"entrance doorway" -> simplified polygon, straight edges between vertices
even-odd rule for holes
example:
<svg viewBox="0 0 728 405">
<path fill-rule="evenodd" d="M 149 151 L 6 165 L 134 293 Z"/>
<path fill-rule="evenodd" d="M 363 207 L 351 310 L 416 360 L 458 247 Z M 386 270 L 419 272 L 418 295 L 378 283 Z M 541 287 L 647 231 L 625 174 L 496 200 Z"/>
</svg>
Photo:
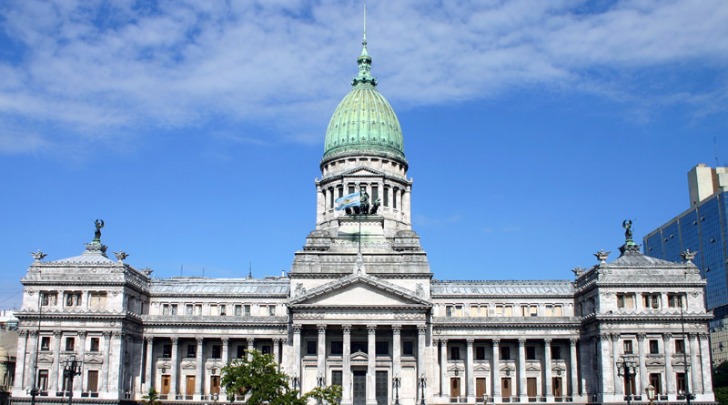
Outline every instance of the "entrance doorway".
<svg viewBox="0 0 728 405">
<path fill-rule="evenodd" d="M 559 398 L 563 396 L 562 379 L 559 377 L 553 377 L 552 381 L 553 393 L 554 397 Z"/>
<path fill-rule="evenodd" d="M 537 378 L 532 377 L 528 377 L 527 380 L 527 396 L 529 397 L 529 401 L 534 402 L 536 401 L 537 393 Z"/>
<path fill-rule="evenodd" d="M 388 371 L 377 371 L 375 377 L 376 400 L 378 405 L 387 405 L 388 401 L 388 386 L 389 388 Z"/>
<path fill-rule="evenodd" d="M 366 371 L 353 371 L 353 405 L 366 405 Z"/>
<path fill-rule="evenodd" d="M 501 392 L 502 398 L 504 402 L 510 401 L 511 395 L 512 397 L 511 382 L 511 378 L 502 378 L 501 385 Z"/>
<path fill-rule="evenodd" d="M 194 394 L 195 390 L 195 376 L 186 376 L 186 388 L 185 393 L 187 398 L 185 399 L 191 399 Z"/>
<path fill-rule="evenodd" d="M 484 378 L 476 378 L 476 401 L 483 401 L 484 397 L 486 393 L 486 379 Z"/>
<path fill-rule="evenodd" d="M 450 378 L 450 395 L 451 399 L 457 399 L 460 395 L 461 391 L 460 384 L 460 378 Z"/>
<path fill-rule="evenodd" d="M 161 384 L 161 395 L 165 395 L 165 396 L 169 394 L 171 385 L 171 379 L 170 375 L 162 375 Z"/>
</svg>

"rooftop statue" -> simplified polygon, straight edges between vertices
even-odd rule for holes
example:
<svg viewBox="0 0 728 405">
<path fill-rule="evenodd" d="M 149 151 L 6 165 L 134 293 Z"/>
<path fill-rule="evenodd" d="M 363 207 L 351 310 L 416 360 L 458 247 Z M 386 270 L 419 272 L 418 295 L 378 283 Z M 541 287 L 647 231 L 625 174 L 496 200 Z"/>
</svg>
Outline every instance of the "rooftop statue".
<svg viewBox="0 0 728 405">
<path fill-rule="evenodd" d="M 625 230 L 625 235 L 626 243 L 629 244 L 634 244 L 633 238 L 632 225 L 632 220 L 627 219 L 625 220 L 624 220 L 622 225 Z"/>
<path fill-rule="evenodd" d="M 94 223 L 95 227 L 94 242 L 100 242 L 101 234 L 101 230 L 104 226 L 105 225 L 103 220 L 101 219 L 96 219 Z"/>
</svg>

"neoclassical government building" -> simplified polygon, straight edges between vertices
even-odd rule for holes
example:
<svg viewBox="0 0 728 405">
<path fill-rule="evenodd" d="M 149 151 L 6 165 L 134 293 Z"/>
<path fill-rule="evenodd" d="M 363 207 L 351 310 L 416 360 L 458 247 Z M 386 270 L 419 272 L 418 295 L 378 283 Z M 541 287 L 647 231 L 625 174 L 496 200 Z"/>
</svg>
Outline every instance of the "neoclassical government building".
<svg viewBox="0 0 728 405">
<path fill-rule="evenodd" d="M 680 264 L 644 256 L 632 240 L 629 224 L 619 253 L 597 252 L 594 267 L 574 270 L 572 280 L 536 281 L 435 281 L 417 233 L 412 229 L 410 205 L 412 193 L 401 127 L 391 106 L 377 90 L 365 41 L 351 89 L 336 109 L 327 129 L 320 178 L 315 182 L 316 222 L 300 251 L 295 252 L 290 272 L 280 277 L 223 279 L 194 277 L 151 278 L 151 271 L 127 263 L 123 251 L 110 258 L 102 241 L 100 220 L 94 237 L 79 256 L 50 261 L 39 251 L 21 281 L 24 287 L 23 308 L 15 314 L 21 322 L 12 402 L 28 404 L 32 387 L 38 387 L 37 403 L 61 403 L 71 389 L 76 403 L 113 404 L 138 401 L 153 387 L 165 402 L 209 404 L 241 400 L 220 391 L 221 367 L 254 349 L 271 354 L 296 387 L 307 391 L 320 384 L 341 384 L 344 404 L 529 403 L 624 403 L 626 399 L 647 402 L 646 388 L 652 384 L 660 402 L 683 402 L 688 391 L 697 403 L 714 401 L 707 323 L 711 316 L 704 308 L 704 282 L 688 251 Z M 368 193 L 368 208 L 336 209 L 340 198 L 360 190 Z M 72 385 L 63 378 L 64 362 L 72 356 L 83 363 Z"/>
</svg>

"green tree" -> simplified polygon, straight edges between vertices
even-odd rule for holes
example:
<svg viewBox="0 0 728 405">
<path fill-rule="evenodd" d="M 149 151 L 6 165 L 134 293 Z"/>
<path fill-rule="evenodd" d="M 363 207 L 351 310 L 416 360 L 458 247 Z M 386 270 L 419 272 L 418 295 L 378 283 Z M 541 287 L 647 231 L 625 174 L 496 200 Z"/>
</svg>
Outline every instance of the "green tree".
<svg viewBox="0 0 728 405">
<path fill-rule="evenodd" d="M 154 388 L 150 388 L 148 394 L 144 396 L 143 397 L 143 404 L 146 405 L 161 405 L 162 403 L 159 399 L 159 398 L 158 394 Z"/>
<path fill-rule="evenodd" d="M 298 390 L 292 389 L 289 384 L 290 378 L 279 370 L 271 355 L 265 355 L 255 350 L 248 353 L 249 357 L 234 360 L 222 369 L 222 385 L 228 394 L 247 399 L 245 403 L 251 405 L 267 404 L 274 405 L 306 405 L 309 399 L 315 399 L 325 401 L 331 404 L 337 403 L 341 396 L 341 387 L 337 385 L 324 387 L 317 387 L 311 391 L 301 395 Z"/>
<path fill-rule="evenodd" d="M 724 405 L 728 405 L 728 387 L 718 387 L 714 389 L 715 397 L 716 400 L 719 404 Z"/>
</svg>

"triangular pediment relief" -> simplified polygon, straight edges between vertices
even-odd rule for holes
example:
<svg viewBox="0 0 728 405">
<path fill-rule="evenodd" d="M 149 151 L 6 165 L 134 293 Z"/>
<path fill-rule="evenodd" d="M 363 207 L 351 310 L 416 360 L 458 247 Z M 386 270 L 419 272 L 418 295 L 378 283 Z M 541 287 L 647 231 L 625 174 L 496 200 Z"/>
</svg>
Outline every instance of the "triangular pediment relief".
<svg viewBox="0 0 728 405">
<path fill-rule="evenodd" d="M 362 166 L 352 169 L 351 169 L 342 173 L 342 176 L 384 176 L 385 174 L 384 172 L 374 169 L 367 167 Z"/>
<path fill-rule="evenodd" d="M 361 351 L 356 351 L 358 352 L 352 353 L 350 357 L 351 361 L 365 361 L 368 359 L 368 355 L 365 353 Z"/>
<path fill-rule="evenodd" d="M 423 297 L 418 296 L 415 292 L 382 280 L 376 277 L 364 274 L 356 274 L 344 277 L 336 281 L 322 285 L 292 299 L 289 303 L 290 307 L 308 305 L 319 306 L 355 307 L 378 306 L 421 306 L 430 307 L 431 303 Z"/>
</svg>

